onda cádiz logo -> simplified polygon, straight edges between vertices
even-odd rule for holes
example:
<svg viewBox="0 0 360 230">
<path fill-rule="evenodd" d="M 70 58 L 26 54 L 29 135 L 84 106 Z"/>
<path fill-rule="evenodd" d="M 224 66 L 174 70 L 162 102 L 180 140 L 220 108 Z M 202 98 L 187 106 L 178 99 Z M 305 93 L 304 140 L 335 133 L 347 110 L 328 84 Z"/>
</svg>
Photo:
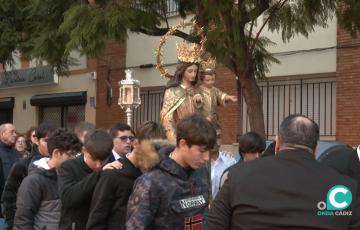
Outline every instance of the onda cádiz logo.
<svg viewBox="0 0 360 230">
<path fill-rule="evenodd" d="M 352 215 L 352 211 L 346 211 L 345 209 L 349 207 L 352 201 L 352 193 L 348 187 L 341 185 L 336 185 L 329 189 L 327 193 L 327 197 L 326 202 L 322 201 L 318 202 L 317 205 L 318 210 L 317 213 L 318 216 L 350 216 Z"/>
</svg>

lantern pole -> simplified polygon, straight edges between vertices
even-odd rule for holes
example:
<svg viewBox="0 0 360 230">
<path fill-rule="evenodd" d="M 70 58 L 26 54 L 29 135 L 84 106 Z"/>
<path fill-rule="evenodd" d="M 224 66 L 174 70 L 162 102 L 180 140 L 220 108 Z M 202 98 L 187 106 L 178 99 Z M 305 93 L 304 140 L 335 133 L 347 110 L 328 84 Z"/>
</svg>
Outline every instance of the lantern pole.
<svg viewBox="0 0 360 230">
<path fill-rule="evenodd" d="M 132 109 L 129 107 L 127 107 L 126 112 L 127 119 L 127 123 L 131 128 L 132 124 Z"/>
</svg>

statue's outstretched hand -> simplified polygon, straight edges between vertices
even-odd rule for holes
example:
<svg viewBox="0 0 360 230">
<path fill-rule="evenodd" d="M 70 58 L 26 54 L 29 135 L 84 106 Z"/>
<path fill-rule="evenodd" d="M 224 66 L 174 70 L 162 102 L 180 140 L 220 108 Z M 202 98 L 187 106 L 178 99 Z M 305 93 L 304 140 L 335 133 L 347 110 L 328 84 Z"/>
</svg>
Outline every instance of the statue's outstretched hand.
<svg viewBox="0 0 360 230">
<path fill-rule="evenodd" d="M 228 95 L 227 97 L 226 95 L 226 101 L 237 102 L 238 101 L 237 97 L 232 95 Z"/>
</svg>

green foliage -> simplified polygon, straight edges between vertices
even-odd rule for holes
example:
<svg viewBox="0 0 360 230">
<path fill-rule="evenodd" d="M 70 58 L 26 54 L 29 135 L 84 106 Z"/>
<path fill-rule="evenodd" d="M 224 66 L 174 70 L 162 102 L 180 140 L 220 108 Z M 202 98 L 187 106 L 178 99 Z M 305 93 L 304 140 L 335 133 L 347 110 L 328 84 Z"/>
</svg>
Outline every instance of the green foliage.
<svg viewBox="0 0 360 230">
<path fill-rule="evenodd" d="M 109 39 L 114 39 L 120 42 L 126 39 L 128 31 L 145 33 L 151 35 L 163 35 L 166 31 L 166 13 L 168 0 L 96 0 L 95 5 L 85 0 L 78 1 L 66 0 L 0 0 L 0 63 L 12 63 L 12 52 L 20 51 L 22 58 L 45 60 L 51 64 L 57 66 L 59 70 L 66 70 L 73 61 L 69 59 L 70 50 L 77 49 L 88 56 L 95 56 L 100 55 Z M 284 42 L 299 34 L 306 36 L 313 31 L 315 26 L 326 26 L 328 21 L 336 12 L 340 23 L 355 36 L 360 27 L 360 2 L 356 0 L 242 0 L 235 1 L 231 0 L 219 1 L 215 0 L 174 0 L 179 6 L 179 14 L 183 17 L 190 14 L 204 27 L 207 38 L 206 49 L 221 62 L 237 74 L 251 68 L 258 77 L 264 77 L 270 63 L 277 62 L 265 48 L 272 42 L 257 33 L 265 22 L 270 30 L 281 33 Z M 189 40 L 194 38 L 189 36 L 184 38 Z"/>
<path fill-rule="evenodd" d="M 339 6 L 337 13 L 338 18 L 339 22 L 344 28 L 348 30 L 353 37 L 357 36 L 357 34 L 360 29 L 360 1 L 356 0 L 344 0 L 340 1 Z"/>
<path fill-rule="evenodd" d="M 324 27 L 327 25 L 328 19 L 332 18 L 336 9 L 336 1 L 332 0 L 309 0 L 287 1 L 281 0 L 280 4 L 276 3 L 274 4 L 265 12 L 264 17 L 266 18 L 270 17 L 268 24 L 270 30 L 280 32 L 284 41 L 288 41 L 296 35 L 301 34 L 307 37 L 309 33 L 314 31 L 314 26 L 320 26 Z"/>
<path fill-rule="evenodd" d="M 17 44 L 21 41 L 21 23 L 24 19 L 22 12 L 22 8 L 21 1 L 15 1 L 17 0 L 12 1 L 0 0 L 0 62 L 3 64 L 13 64 L 13 59 L 12 52 L 16 49 Z"/>
<path fill-rule="evenodd" d="M 254 49 L 252 57 L 253 57 L 254 68 L 253 68 L 255 76 L 256 76 L 260 79 L 264 79 L 266 78 L 265 73 L 269 72 L 269 68 L 268 68 L 271 63 L 275 63 L 280 64 L 279 60 L 272 56 L 272 54 L 268 52 L 266 48 L 269 46 L 272 46 L 276 44 L 266 37 L 259 37 L 259 39 Z M 252 38 L 252 42 L 255 42 Z"/>
</svg>

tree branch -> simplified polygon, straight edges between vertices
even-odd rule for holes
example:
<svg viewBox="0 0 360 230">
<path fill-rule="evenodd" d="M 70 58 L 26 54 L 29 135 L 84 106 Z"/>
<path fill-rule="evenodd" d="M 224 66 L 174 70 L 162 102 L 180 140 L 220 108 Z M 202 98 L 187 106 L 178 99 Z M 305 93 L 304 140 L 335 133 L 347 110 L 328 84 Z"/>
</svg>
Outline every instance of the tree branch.
<svg viewBox="0 0 360 230">
<path fill-rule="evenodd" d="M 289 0 L 284 0 L 282 3 L 282 0 L 279 0 L 276 5 L 275 5 L 273 9 L 269 14 L 269 15 L 264 22 L 260 29 L 257 33 L 250 50 L 248 51 L 251 53 L 252 53 L 254 49 L 260 35 L 265 26 L 269 20 L 274 14 L 278 9 L 282 8 L 282 6 Z"/>
<path fill-rule="evenodd" d="M 251 40 L 253 28 L 254 26 L 255 20 L 253 20 L 252 19 L 250 28 L 249 33 L 249 37 L 248 35 L 249 39 L 249 45 Z"/>
<path fill-rule="evenodd" d="M 167 5 L 165 4 L 166 5 L 163 4 L 161 8 L 162 13 L 164 18 L 164 20 L 166 24 L 167 28 L 169 28 L 169 26 L 167 14 L 167 7 L 166 9 Z"/>
<path fill-rule="evenodd" d="M 155 28 L 154 30 L 150 31 L 143 28 L 138 28 L 133 31 L 138 32 L 148 35 L 153 36 L 162 36 L 166 34 L 168 32 L 169 28 Z M 182 31 L 178 30 L 176 30 L 173 35 L 184 39 L 185 40 L 189 42 L 196 43 L 198 43 L 199 44 L 201 40 L 200 36 L 193 36 L 186 33 Z"/>
</svg>

